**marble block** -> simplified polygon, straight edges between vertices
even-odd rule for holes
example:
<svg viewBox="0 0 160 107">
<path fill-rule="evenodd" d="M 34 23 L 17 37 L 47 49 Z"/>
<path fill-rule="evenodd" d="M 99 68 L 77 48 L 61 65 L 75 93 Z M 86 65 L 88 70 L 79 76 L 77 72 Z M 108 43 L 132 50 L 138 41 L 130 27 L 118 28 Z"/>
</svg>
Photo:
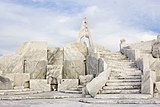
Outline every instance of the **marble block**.
<svg viewBox="0 0 160 107">
<path fill-rule="evenodd" d="M 12 83 L 9 78 L 8 78 L 1 76 L 0 77 L 0 90 L 6 90 L 13 89 L 13 87 Z"/>
<path fill-rule="evenodd" d="M 17 55 L 6 55 L 0 58 L 0 70 L 2 70 L 4 74 L 5 73 L 23 73 L 23 56 Z"/>
<path fill-rule="evenodd" d="M 15 77 L 14 73 L 5 73 L 1 75 L 3 76 L 10 79 L 10 81 L 12 81 L 14 85 L 14 78 L 15 80 L 14 76 Z"/>
<path fill-rule="evenodd" d="M 49 84 L 47 84 L 47 80 L 43 79 L 31 79 L 30 82 L 30 89 L 37 91 L 51 91 L 51 85 Z"/>
<path fill-rule="evenodd" d="M 30 59 L 28 60 L 43 60 L 47 61 L 47 51 L 48 45 L 46 41 L 32 41 L 30 42 L 26 42 L 21 45 L 16 51 L 16 54 L 19 55 L 23 56 L 26 60 Z"/>
<path fill-rule="evenodd" d="M 156 84 L 156 88 L 157 88 L 159 95 L 160 93 L 160 81 L 155 83 Z"/>
<path fill-rule="evenodd" d="M 63 51 L 64 53 L 63 48 L 48 48 L 47 54 L 48 64 L 49 65 L 62 65 L 63 63 L 63 57 L 64 57 L 63 53 Z"/>
<path fill-rule="evenodd" d="M 79 43 L 75 43 L 67 45 L 64 47 L 64 60 L 85 60 L 85 56 L 87 55 L 87 48 L 83 45 Z"/>
<path fill-rule="evenodd" d="M 47 65 L 47 80 L 49 84 L 58 84 L 58 80 L 59 82 L 62 78 L 62 73 L 63 65 Z"/>
<path fill-rule="evenodd" d="M 30 74 L 28 73 L 6 73 L 2 75 L 5 76 L 3 77 L 9 78 L 11 82 L 12 82 L 14 87 L 20 86 L 24 86 L 29 82 L 30 78 Z"/>
<path fill-rule="evenodd" d="M 135 61 L 139 59 L 140 57 L 140 50 L 138 49 L 124 49 L 123 52 L 130 60 Z"/>
<path fill-rule="evenodd" d="M 93 97 L 95 97 L 95 96 L 100 90 L 101 88 L 102 90 L 103 85 L 104 87 L 109 77 L 111 70 L 109 67 L 108 69 L 107 69 L 101 73 L 90 82 L 86 85 L 86 88 L 89 94 Z"/>
<path fill-rule="evenodd" d="M 79 83 L 77 82 L 79 82 L 78 79 L 62 79 L 60 83 L 58 85 L 58 91 L 61 91 L 68 90 L 68 89 L 77 87 Z"/>
<path fill-rule="evenodd" d="M 154 84 L 156 79 L 155 72 L 151 71 L 145 71 L 141 78 L 142 78 L 141 87 L 141 93 L 145 94 L 149 94 L 153 95 L 154 88 Z"/>
<path fill-rule="evenodd" d="M 17 90 L 21 90 L 25 88 L 24 86 L 15 86 L 14 89 Z"/>
<path fill-rule="evenodd" d="M 65 60 L 64 63 L 63 78 L 66 79 L 78 79 L 80 75 L 85 75 L 85 65 L 83 61 L 84 60 Z"/>
<path fill-rule="evenodd" d="M 29 82 L 30 78 L 30 74 L 28 73 L 14 73 L 14 86 L 25 86 L 26 83 Z"/>
<path fill-rule="evenodd" d="M 47 63 L 47 46 L 48 48 L 47 42 L 39 41 L 35 41 L 33 42 L 29 42 L 23 43 L 21 47 L 18 48 L 16 54 L 14 55 L 6 55 L 1 57 L 0 60 L 0 70 L 4 72 L 2 73 L 25 73 L 24 70 L 24 65 L 25 63 L 23 62 L 30 60 L 37 60 L 37 61 L 41 60 L 45 60 Z"/>
<path fill-rule="evenodd" d="M 106 70 L 107 68 L 107 64 L 103 58 L 99 58 L 98 63 L 98 73 L 100 73 Z"/>
<path fill-rule="evenodd" d="M 80 75 L 79 78 L 80 82 L 81 83 L 79 84 L 84 86 L 94 78 L 94 76 L 92 75 L 84 75 L 86 76 Z"/>
<path fill-rule="evenodd" d="M 94 75 L 95 77 L 98 73 L 98 53 L 89 53 L 91 54 L 87 56 L 86 64 L 87 66 L 87 74 Z"/>
<path fill-rule="evenodd" d="M 153 72 L 154 70 L 156 74 L 156 81 L 160 81 L 160 60 L 157 59 L 157 60 L 152 63 L 150 67 L 150 68 Z"/>
<path fill-rule="evenodd" d="M 159 49 L 160 45 L 160 41 L 156 42 L 152 45 L 152 52 L 151 52 L 153 57 L 156 58 L 160 58 L 160 47 Z"/>
<path fill-rule="evenodd" d="M 47 61 L 43 60 L 35 61 L 37 60 L 29 61 L 29 60 L 25 62 L 25 73 L 30 73 L 30 78 L 33 79 L 45 79 L 47 71 L 46 67 L 47 69 Z"/>
</svg>

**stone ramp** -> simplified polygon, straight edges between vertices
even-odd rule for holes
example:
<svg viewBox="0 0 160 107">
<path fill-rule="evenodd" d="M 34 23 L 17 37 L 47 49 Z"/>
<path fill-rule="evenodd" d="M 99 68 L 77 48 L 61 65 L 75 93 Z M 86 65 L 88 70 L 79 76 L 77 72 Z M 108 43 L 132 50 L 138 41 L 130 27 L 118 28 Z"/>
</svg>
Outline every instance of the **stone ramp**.
<svg viewBox="0 0 160 107">
<path fill-rule="evenodd" d="M 136 68 L 135 63 L 131 61 L 119 52 L 108 52 L 110 53 L 101 54 L 101 56 L 106 62 L 111 69 L 111 74 L 110 72 L 109 80 L 106 82 L 105 87 L 104 85 L 100 91 L 100 94 L 137 94 L 141 93 L 141 71 Z"/>
</svg>

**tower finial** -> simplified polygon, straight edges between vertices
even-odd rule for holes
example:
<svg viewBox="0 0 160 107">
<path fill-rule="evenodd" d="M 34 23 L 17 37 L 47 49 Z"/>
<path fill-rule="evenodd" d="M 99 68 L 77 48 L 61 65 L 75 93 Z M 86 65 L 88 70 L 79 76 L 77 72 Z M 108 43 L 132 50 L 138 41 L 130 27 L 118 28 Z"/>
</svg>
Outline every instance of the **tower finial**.
<svg viewBox="0 0 160 107">
<path fill-rule="evenodd" d="M 79 35 L 77 42 L 81 43 L 82 41 L 81 42 L 82 38 L 87 38 L 88 39 L 89 47 L 93 47 L 93 43 L 90 33 L 88 26 L 87 18 L 85 16 L 82 22 L 80 30 Z"/>
</svg>

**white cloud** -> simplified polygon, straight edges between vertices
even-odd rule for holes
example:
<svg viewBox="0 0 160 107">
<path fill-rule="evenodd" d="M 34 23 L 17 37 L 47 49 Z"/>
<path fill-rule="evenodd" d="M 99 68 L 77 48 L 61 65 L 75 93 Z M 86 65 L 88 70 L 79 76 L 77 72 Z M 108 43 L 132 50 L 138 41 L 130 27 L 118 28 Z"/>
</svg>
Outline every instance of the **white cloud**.
<svg viewBox="0 0 160 107">
<path fill-rule="evenodd" d="M 157 8 L 160 9 L 159 4 L 158 6 L 159 2 L 142 0 L 138 2 L 133 1 L 129 0 L 123 0 L 123 2 L 119 2 L 118 0 L 109 1 L 104 0 L 98 1 L 100 0 L 94 0 L 91 2 L 84 0 L 80 1 L 70 0 L 54 1 L 56 0 L 31 0 L 34 2 L 53 2 L 61 6 L 53 9 L 44 7 L 43 6 L 39 7 L 35 7 L 30 4 L 32 6 L 24 5 L 26 4 L 13 3 L 9 0 L 6 1 L 8 2 L 0 1 L 0 41 L 2 41 L 0 44 L 0 53 L 6 53 L 11 52 L 23 42 L 33 40 L 45 40 L 49 42 L 49 46 L 63 46 L 68 43 L 76 41 L 78 34 L 81 22 L 83 17 L 87 16 L 92 37 L 95 42 L 103 45 L 113 50 L 119 50 L 119 41 L 124 38 L 130 42 L 135 42 L 148 40 L 154 38 L 158 33 L 160 22 L 155 19 L 160 19 L 160 14 L 155 12 Z M 81 6 L 76 8 L 79 9 L 84 4 L 83 10 L 72 13 L 71 11 L 66 13 L 65 9 L 63 13 L 63 2 L 67 3 L 69 9 L 68 11 L 72 10 L 72 5 L 77 6 Z"/>
</svg>

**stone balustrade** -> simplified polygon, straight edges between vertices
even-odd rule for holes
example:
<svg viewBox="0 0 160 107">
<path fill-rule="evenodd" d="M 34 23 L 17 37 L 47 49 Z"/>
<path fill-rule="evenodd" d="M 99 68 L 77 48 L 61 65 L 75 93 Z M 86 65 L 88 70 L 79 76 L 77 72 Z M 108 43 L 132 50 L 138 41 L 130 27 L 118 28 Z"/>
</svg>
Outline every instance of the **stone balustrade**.
<svg viewBox="0 0 160 107">
<path fill-rule="evenodd" d="M 154 59 L 151 57 L 150 56 L 148 53 L 145 54 L 141 52 L 141 49 L 137 48 L 138 49 L 132 48 L 133 47 L 128 44 L 128 45 L 124 45 L 127 47 L 122 46 L 125 44 L 121 42 L 120 46 L 121 48 L 120 50 L 122 54 L 123 54 L 131 60 L 135 62 L 137 67 L 138 68 L 142 71 L 141 80 L 142 80 L 141 83 L 141 93 L 146 94 L 151 94 L 153 97 L 154 91 L 154 84 L 156 80 L 156 76 L 155 72 L 150 69 L 150 65 L 151 65 Z M 126 40 L 125 43 L 126 44 Z"/>
</svg>

